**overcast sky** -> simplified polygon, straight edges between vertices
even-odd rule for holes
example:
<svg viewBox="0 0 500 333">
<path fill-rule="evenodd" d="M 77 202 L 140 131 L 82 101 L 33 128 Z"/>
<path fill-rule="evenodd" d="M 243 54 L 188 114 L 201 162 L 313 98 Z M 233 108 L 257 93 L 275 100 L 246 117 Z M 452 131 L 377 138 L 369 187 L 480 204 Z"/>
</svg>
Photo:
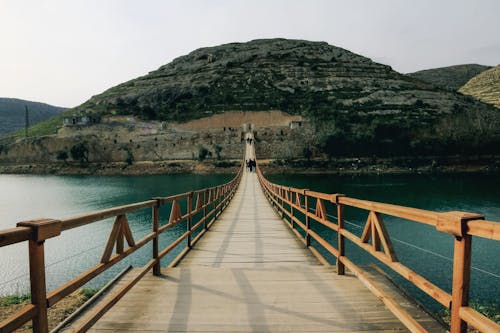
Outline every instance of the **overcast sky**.
<svg viewBox="0 0 500 333">
<path fill-rule="evenodd" d="M 405 73 L 425 69 L 467 63 L 494 65 L 500 64 L 500 0 L 346 0 L 342 1 L 324 0 L 182 0 L 176 1 L 135 0 L 0 0 L 0 97 L 15 97 L 70 107 L 78 105 L 108 88 L 156 69 L 172 60 L 197 48 L 231 42 L 245 42 L 253 39 L 278 37 L 325 41 L 391 66 L 396 70 Z"/>
</svg>

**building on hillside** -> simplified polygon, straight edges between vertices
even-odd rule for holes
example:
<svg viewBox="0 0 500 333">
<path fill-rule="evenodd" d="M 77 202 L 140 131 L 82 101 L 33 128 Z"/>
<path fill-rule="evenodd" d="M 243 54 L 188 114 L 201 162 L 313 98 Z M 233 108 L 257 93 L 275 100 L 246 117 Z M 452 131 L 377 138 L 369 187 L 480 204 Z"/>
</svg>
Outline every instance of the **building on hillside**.
<svg viewBox="0 0 500 333">
<path fill-rule="evenodd" d="M 63 126 L 71 127 L 72 126 L 88 126 L 94 124 L 96 124 L 100 122 L 100 117 L 93 115 L 73 115 L 75 116 L 64 117 L 63 122 Z"/>
<path fill-rule="evenodd" d="M 291 121 L 289 124 L 290 129 L 295 129 L 301 127 L 302 127 L 303 123 L 303 121 L 297 121 L 293 120 L 295 121 Z"/>
</svg>

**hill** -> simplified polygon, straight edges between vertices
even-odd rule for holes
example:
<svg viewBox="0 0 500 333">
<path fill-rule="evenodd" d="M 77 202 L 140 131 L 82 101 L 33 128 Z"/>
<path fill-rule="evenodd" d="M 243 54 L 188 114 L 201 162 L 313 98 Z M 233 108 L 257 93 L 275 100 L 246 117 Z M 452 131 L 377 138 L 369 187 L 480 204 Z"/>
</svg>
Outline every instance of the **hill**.
<svg viewBox="0 0 500 333">
<path fill-rule="evenodd" d="M 469 80 L 464 86 L 459 89 L 459 92 L 472 96 L 486 103 L 494 105 L 498 108 L 500 108 L 500 65 L 483 72 Z"/>
<path fill-rule="evenodd" d="M 29 111 L 29 122 L 31 125 L 39 123 L 63 112 L 66 108 L 54 106 L 48 104 L 12 98 L 0 98 L 0 136 L 24 128 L 25 124 L 25 106 L 27 106 Z"/>
<path fill-rule="evenodd" d="M 438 87 L 455 91 L 457 90 L 473 77 L 486 70 L 490 69 L 492 67 L 475 64 L 465 64 L 463 65 L 458 65 L 431 69 L 419 71 L 412 73 L 408 73 L 407 75 L 422 81 L 430 83 Z"/>
<path fill-rule="evenodd" d="M 315 128 L 311 143 L 329 155 L 407 154 L 449 154 L 457 152 L 489 150 L 500 137 L 498 112 L 484 104 L 457 93 L 441 89 L 433 85 L 399 73 L 388 66 L 376 63 L 365 57 L 326 43 L 283 39 L 267 39 L 198 49 L 169 63 L 146 75 L 111 88 L 74 109 L 75 113 L 87 113 L 133 115 L 146 119 L 173 121 L 186 121 L 230 110 L 277 110 L 304 116 Z"/>
</svg>

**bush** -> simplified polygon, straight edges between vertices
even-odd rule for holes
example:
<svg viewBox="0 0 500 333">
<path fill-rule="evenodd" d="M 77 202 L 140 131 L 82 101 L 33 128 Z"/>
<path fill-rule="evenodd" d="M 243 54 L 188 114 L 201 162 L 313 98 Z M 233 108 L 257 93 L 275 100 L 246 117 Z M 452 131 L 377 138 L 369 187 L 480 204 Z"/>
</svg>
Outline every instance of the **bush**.
<svg viewBox="0 0 500 333">
<path fill-rule="evenodd" d="M 312 156 L 312 150 L 307 146 L 303 148 L 303 157 L 307 159 L 309 161 Z"/>
<path fill-rule="evenodd" d="M 121 149 L 126 151 L 127 155 L 125 161 L 127 164 L 128 165 L 132 165 L 135 159 L 132 152 L 131 148 L 127 146 L 122 146 Z"/>
<path fill-rule="evenodd" d="M 16 304 L 20 304 L 27 300 L 31 299 L 31 294 L 27 293 L 29 294 L 15 295 L 8 296 L 2 297 L 0 297 L 0 306 L 7 306 Z"/>
<path fill-rule="evenodd" d="M 209 152 L 204 146 L 200 146 L 198 152 L 198 159 L 199 161 L 203 161 L 207 156 L 209 153 Z"/>
<path fill-rule="evenodd" d="M 213 146 L 215 154 L 217 159 L 220 160 L 221 157 L 220 154 L 223 148 L 220 146 L 216 144 Z"/>
<path fill-rule="evenodd" d="M 88 163 L 89 161 L 88 156 L 89 152 L 86 141 L 75 144 L 71 149 L 70 152 L 72 159 L 76 161 L 80 161 L 82 163 Z"/>
<path fill-rule="evenodd" d="M 57 157 L 56 155 L 57 160 L 58 160 L 66 162 L 66 161 L 69 157 L 68 153 L 65 151 L 60 151 L 58 152 L 57 153 Z"/>
<path fill-rule="evenodd" d="M 82 293 L 84 297 L 86 300 L 89 299 L 98 292 L 98 289 L 82 289 Z"/>
</svg>

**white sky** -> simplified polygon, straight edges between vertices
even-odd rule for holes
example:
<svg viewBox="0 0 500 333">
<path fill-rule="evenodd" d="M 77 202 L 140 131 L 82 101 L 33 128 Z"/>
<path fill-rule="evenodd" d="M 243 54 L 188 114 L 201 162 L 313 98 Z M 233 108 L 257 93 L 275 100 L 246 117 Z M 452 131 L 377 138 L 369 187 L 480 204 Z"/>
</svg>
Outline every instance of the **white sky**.
<svg viewBox="0 0 500 333">
<path fill-rule="evenodd" d="M 403 73 L 436 67 L 467 63 L 494 65 L 500 64 L 500 0 L 346 0 L 342 1 L 326 0 L 146 0 L 0 0 L 0 96 L 28 99 L 68 107 L 75 106 L 117 84 L 147 73 L 197 48 L 231 42 L 245 42 L 253 39 L 277 37 L 325 41 L 386 64 Z"/>
</svg>

